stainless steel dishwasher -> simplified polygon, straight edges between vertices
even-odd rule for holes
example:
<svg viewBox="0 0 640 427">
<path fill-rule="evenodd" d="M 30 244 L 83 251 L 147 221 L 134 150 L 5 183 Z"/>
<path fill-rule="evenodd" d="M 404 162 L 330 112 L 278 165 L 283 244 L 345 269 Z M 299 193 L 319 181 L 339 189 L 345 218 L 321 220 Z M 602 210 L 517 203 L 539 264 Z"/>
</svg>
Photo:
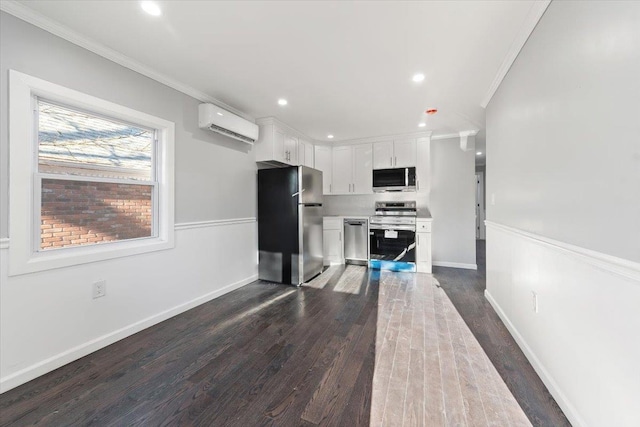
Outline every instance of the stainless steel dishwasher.
<svg viewBox="0 0 640 427">
<path fill-rule="evenodd" d="M 348 218 L 344 220 L 344 254 L 346 263 L 366 265 L 368 264 L 368 219 L 350 219 Z"/>
</svg>

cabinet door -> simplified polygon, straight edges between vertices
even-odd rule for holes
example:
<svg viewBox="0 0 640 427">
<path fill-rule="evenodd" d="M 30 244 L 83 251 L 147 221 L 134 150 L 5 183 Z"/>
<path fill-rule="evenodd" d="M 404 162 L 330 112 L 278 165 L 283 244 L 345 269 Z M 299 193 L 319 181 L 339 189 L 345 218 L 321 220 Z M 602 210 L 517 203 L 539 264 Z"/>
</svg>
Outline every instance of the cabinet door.
<svg viewBox="0 0 640 427">
<path fill-rule="evenodd" d="M 309 167 L 314 168 L 314 146 L 310 143 L 306 143 L 304 165 Z"/>
<path fill-rule="evenodd" d="M 313 168 L 314 164 L 313 157 L 314 159 L 314 152 L 313 145 L 308 142 L 303 140 L 299 140 L 298 145 L 298 164 L 300 165 L 307 166 Z"/>
<path fill-rule="evenodd" d="M 418 272 L 432 273 L 431 247 L 431 233 L 416 233 L 416 262 Z"/>
<path fill-rule="evenodd" d="M 334 264 L 342 264 L 343 255 L 342 230 L 323 230 L 323 249 L 324 251 L 323 256 L 325 265 Z"/>
<path fill-rule="evenodd" d="M 353 180 L 352 193 L 359 194 L 372 194 L 372 173 L 373 169 L 372 144 L 366 144 L 362 145 L 353 146 Z"/>
<path fill-rule="evenodd" d="M 285 163 L 287 162 L 286 157 L 285 150 L 285 133 L 278 128 L 274 127 L 273 132 L 273 160 L 279 161 Z"/>
<path fill-rule="evenodd" d="M 373 169 L 386 169 L 394 167 L 393 162 L 393 141 L 385 141 L 381 142 L 373 143 Z"/>
<path fill-rule="evenodd" d="M 285 135 L 285 163 L 292 165 L 298 165 L 298 142 L 297 138 L 289 135 Z"/>
<path fill-rule="evenodd" d="M 322 171 L 323 175 L 323 194 L 327 195 L 331 194 L 332 170 L 332 148 L 327 146 L 315 146 L 314 150 L 315 152 L 315 159 L 314 165 L 315 169 Z"/>
<path fill-rule="evenodd" d="M 398 140 L 394 141 L 394 167 L 416 167 L 416 139 L 409 139 L 407 140 Z"/>
<path fill-rule="evenodd" d="M 353 180 L 352 179 L 352 165 L 353 163 L 352 146 L 345 146 L 343 147 L 333 147 L 332 154 L 332 194 L 347 194 L 351 193 Z"/>
</svg>

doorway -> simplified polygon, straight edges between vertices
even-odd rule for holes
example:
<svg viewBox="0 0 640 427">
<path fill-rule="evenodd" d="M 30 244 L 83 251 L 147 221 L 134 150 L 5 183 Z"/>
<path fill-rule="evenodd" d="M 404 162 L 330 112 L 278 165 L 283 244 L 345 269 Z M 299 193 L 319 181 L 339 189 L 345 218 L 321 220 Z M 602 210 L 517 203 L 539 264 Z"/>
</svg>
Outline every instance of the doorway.
<svg viewBox="0 0 640 427">
<path fill-rule="evenodd" d="M 475 212 L 476 220 L 476 240 L 485 240 L 485 211 L 484 188 L 484 172 L 480 171 L 475 173 L 476 187 L 476 214 Z"/>
</svg>

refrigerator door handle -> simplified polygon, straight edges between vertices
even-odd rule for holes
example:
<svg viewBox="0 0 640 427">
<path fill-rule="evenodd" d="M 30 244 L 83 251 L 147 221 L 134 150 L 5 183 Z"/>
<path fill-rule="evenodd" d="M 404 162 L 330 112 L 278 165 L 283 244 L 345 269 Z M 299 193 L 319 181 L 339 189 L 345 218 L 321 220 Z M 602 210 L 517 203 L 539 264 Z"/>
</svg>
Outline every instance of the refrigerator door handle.
<svg viewBox="0 0 640 427">
<path fill-rule="evenodd" d="M 302 189 L 302 190 L 291 195 L 293 196 L 290 197 L 295 197 L 301 194 L 306 190 L 304 189 Z"/>
</svg>

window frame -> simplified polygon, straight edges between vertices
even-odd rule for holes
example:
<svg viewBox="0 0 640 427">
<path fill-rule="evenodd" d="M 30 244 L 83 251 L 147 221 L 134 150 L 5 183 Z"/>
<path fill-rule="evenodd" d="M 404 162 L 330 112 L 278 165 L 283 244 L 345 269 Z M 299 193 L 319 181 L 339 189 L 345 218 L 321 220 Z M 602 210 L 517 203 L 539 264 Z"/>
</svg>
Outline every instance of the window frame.
<svg viewBox="0 0 640 427">
<path fill-rule="evenodd" d="M 9 70 L 9 107 L 10 189 L 9 228 L 11 240 L 9 266 L 9 276 L 18 275 L 168 249 L 174 248 L 174 142 L 175 126 L 172 122 L 12 70 Z M 152 236 L 88 245 L 83 245 L 44 250 L 40 249 L 41 179 L 64 179 L 89 182 L 116 182 L 118 179 L 47 173 L 40 172 L 38 166 L 38 127 L 37 98 L 108 119 L 119 121 L 155 131 L 155 139 L 152 150 L 152 168 L 151 181 L 139 181 L 139 185 L 153 185 L 152 198 Z M 137 185 L 135 181 L 123 179 L 122 183 Z"/>
</svg>

